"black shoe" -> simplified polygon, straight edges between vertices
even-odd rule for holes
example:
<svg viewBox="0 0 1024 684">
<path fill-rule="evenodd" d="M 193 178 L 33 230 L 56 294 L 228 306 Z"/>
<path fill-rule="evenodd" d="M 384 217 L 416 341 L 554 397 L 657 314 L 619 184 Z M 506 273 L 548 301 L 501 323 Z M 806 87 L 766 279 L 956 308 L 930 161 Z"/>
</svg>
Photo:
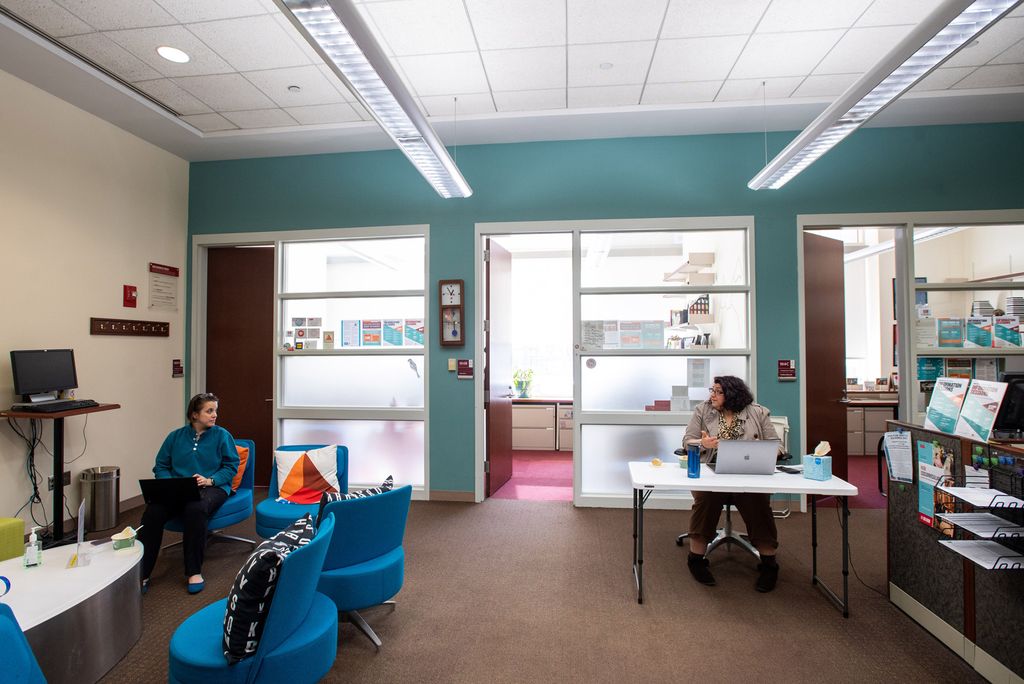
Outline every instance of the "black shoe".
<svg viewBox="0 0 1024 684">
<path fill-rule="evenodd" d="M 687 559 L 688 570 L 699 583 L 709 586 L 713 586 L 717 583 L 709 569 L 709 563 L 706 557 L 690 552 Z"/>
<path fill-rule="evenodd" d="M 757 566 L 759 574 L 755 584 L 757 592 L 766 593 L 772 591 L 775 587 L 777 582 L 779 571 L 778 563 L 774 561 L 770 564 L 762 562 Z"/>
</svg>

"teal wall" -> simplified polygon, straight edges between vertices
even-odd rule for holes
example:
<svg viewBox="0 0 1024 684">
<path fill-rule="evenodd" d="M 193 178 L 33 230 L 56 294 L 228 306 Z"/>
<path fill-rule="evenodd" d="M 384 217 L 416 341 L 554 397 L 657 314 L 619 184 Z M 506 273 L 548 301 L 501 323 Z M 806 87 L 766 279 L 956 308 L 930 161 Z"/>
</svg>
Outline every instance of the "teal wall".
<svg viewBox="0 0 1024 684">
<path fill-rule="evenodd" d="M 764 140 L 762 134 L 743 134 L 551 142 L 463 147 L 458 150 L 458 163 L 475 192 L 466 200 L 441 200 L 398 151 L 392 151 L 193 163 L 190 169 L 190 234 L 429 223 L 430 229 L 429 283 L 441 278 L 460 278 L 473 283 L 473 234 L 475 222 L 731 215 L 755 215 L 758 400 L 790 418 L 794 434 L 800 434 L 798 385 L 775 380 L 775 359 L 799 357 L 796 256 L 796 215 L 814 213 L 1024 208 L 1024 123 L 860 130 L 780 190 L 753 192 L 745 185 L 764 163 Z M 472 491 L 474 487 L 473 384 L 458 381 L 445 369 L 448 355 L 434 340 L 431 348 L 430 417 L 431 489 Z M 775 155 L 795 134 L 769 134 L 769 155 Z M 466 351 L 459 356 L 470 356 L 475 343 L 469 327 Z M 473 292 L 468 292 L 466 312 L 473 311 Z M 430 290 L 433 308 L 437 291 Z"/>
</svg>

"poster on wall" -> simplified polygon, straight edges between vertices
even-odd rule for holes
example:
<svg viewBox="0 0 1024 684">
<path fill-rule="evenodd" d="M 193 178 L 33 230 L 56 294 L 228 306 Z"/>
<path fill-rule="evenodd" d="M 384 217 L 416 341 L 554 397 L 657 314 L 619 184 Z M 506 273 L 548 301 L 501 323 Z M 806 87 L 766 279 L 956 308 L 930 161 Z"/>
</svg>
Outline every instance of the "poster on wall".
<svg viewBox="0 0 1024 684">
<path fill-rule="evenodd" d="M 175 267 L 149 262 L 149 291 L 150 295 L 149 306 L 150 310 L 178 311 L 178 299 L 179 269 Z"/>
<path fill-rule="evenodd" d="M 918 440 L 917 445 L 918 479 L 918 520 L 924 524 L 937 529 L 947 536 L 952 536 L 952 525 L 937 518 L 938 514 L 953 512 L 955 502 L 951 496 L 935 488 L 940 485 L 952 485 L 952 454 L 938 443 Z"/>
</svg>

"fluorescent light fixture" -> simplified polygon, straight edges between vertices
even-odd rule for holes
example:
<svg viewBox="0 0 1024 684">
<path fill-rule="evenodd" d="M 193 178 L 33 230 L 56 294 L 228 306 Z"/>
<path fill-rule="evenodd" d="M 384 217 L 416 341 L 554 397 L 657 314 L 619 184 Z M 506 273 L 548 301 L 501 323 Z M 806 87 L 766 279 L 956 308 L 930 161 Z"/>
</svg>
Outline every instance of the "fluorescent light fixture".
<svg viewBox="0 0 1024 684">
<path fill-rule="evenodd" d="M 443 198 L 470 197 L 472 190 L 399 77 L 351 0 L 275 0 L 292 22 L 325 60 L 431 185 Z"/>
<path fill-rule="evenodd" d="M 753 190 L 781 187 L 919 81 L 944 61 L 1024 0 L 947 0 L 929 15 L 873 68 L 866 73 L 824 111 L 747 184 Z"/>
<path fill-rule="evenodd" d="M 168 46 L 161 46 L 156 49 L 156 51 L 162 58 L 175 63 L 186 63 L 190 61 L 190 56 L 182 50 Z"/>
</svg>

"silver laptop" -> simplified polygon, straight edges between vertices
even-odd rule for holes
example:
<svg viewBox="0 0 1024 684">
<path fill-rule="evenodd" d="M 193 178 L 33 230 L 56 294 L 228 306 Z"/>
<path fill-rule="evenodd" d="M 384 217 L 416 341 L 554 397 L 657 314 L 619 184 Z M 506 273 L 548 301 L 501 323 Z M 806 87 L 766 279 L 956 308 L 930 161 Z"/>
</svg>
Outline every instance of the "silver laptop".
<svg viewBox="0 0 1024 684">
<path fill-rule="evenodd" d="M 743 474 L 766 475 L 774 473 L 780 444 L 780 440 L 720 440 L 714 470 L 716 474 Z"/>
</svg>

